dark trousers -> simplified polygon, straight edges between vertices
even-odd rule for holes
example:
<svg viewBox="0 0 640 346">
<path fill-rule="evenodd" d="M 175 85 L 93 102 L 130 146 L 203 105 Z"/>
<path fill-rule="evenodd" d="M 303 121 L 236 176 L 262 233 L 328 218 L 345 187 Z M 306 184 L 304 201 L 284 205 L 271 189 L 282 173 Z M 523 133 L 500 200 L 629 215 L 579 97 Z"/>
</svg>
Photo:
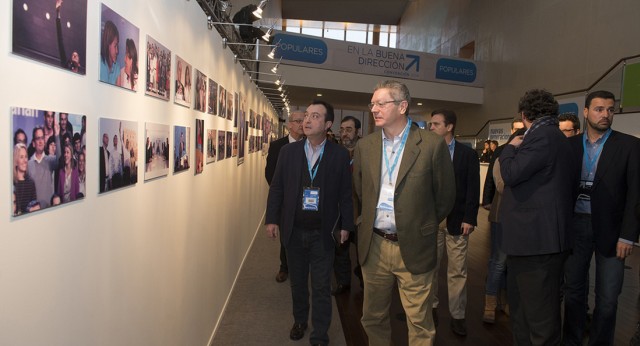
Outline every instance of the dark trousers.
<svg viewBox="0 0 640 346">
<path fill-rule="evenodd" d="M 342 285 L 351 285 L 351 270 L 350 247 L 350 242 L 346 240 L 346 242 L 336 247 L 335 252 L 335 257 L 333 267 L 334 272 L 336 279 L 337 284 Z"/>
<path fill-rule="evenodd" d="M 309 274 L 311 278 L 311 308 L 312 313 L 311 320 L 313 328 L 310 337 L 311 344 L 329 344 L 328 330 L 330 325 L 332 312 L 331 289 L 331 271 L 334 258 L 334 246 L 327 246 L 319 230 L 307 230 L 294 227 L 290 237 L 287 249 L 288 265 L 293 304 L 293 312 L 295 323 L 307 323 L 310 309 L 309 300 Z"/>
<path fill-rule="evenodd" d="M 515 345 L 560 345 L 561 335 L 560 290 L 565 256 L 564 252 L 555 254 L 531 256 L 507 256 L 507 293 L 510 306 L 512 331 Z"/>
<path fill-rule="evenodd" d="M 287 261 L 286 250 L 284 245 L 282 242 L 282 237 L 280 237 L 280 267 L 279 271 L 286 272 L 288 273 L 288 266 Z"/>
<path fill-rule="evenodd" d="M 566 345 L 581 345 L 586 321 L 588 289 L 588 274 L 592 256 L 595 250 L 596 264 L 595 290 L 596 300 L 589 335 L 589 345 L 612 345 L 614 341 L 618 297 L 622 289 L 624 274 L 624 261 L 615 257 L 604 257 L 595 248 L 590 215 L 582 215 L 576 214 L 573 220 L 572 232 L 574 236 L 574 245 L 565 265 L 566 278 L 565 293 L 565 314 L 563 332 L 563 340 Z"/>
</svg>

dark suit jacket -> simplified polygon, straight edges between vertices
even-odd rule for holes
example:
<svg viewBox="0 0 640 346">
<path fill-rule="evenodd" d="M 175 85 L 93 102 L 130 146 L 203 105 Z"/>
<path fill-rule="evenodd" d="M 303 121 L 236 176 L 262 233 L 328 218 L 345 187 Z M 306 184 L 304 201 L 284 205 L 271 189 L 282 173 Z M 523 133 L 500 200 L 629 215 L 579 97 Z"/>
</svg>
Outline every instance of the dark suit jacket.
<svg viewBox="0 0 640 346">
<path fill-rule="evenodd" d="M 104 147 L 100 145 L 99 154 L 99 161 L 100 159 L 99 166 L 99 192 L 105 192 L 106 170 L 104 152 Z M 107 149 L 107 162 L 110 156 L 110 153 Z"/>
<path fill-rule="evenodd" d="M 332 231 L 339 217 L 342 217 L 342 229 L 352 231 L 354 227 L 352 197 L 352 186 L 349 154 L 346 149 L 330 141 L 326 141 L 323 155 L 318 168 L 317 174 L 313 185 L 319 187 L 320 201 L 320 210 L 322 217 L 321 232 L 326 246 L 334 246 Z M 301 174 L 308 174 L 308 169 L 304 147 L 306 140 L 292 143 L 283 147 L 280 153 L 269 191 L 265 224 L 279 224 L 283 244 L 288 247 L 290 237 L 294 226 L 295 212 L 301 208 L 300 190 L 301 186 Z"/>
<path fill-rule="evenodd" d="M 454 148 L 453 164 L 456 186 L 456 195 L 453 209 L 447 217 L 447 230 L 450 235 L 458 235 L 462 234 L 461 227 L 462 222 L 476 226 L 480 194 L 480 185 L 479 160 L 475 151 L 469 147 L 457 141 L 456 140 Z"/>
<path fill-rule="evenodd" d="M 591 218 L 596 247 L 601 254 L 608 257 L 616 256 L 616 246 L 619 238 L 635 242 L 638 238 L 639 222 L 635 214 L 635 209 L 640 201 L 640 151 L 638 138 L 615 131 L 612 131 L 603 148 L 597 166 L 591 193 Z M 582 163 L 584 150 L 583 145 L 584 135 L 571 137 L 570 142 L 577 155 Z M 577 174 L 578 182 L 580 178 L 580 170 Z"/>
<path fill-rule="evenodd" d="M 266 161 L 265 172 L 265 177 L 269 185 L 271 184 L 276 167 L 280 150 L 284 145 L 289 144 L 289 136 L 286 136 L 274 141 L 270 144 Z"/>
<path fill-rule="evenodd" d="M 518 149 L 511 145 L 506 145 L 500 156 L 500 170 L 505 186 L 499 213 L 499 217 L 503 226 L 502 249 L 507 255 L 520 256 L 528 256 L 560 253 L 568 248 L 568 232 L 573 213 L 576 159 L 568 140 L 556 125 L 542 126 L 524 136 L 524 140 Z"/>
<path fill-rule="evenodd" d="M 396 184 L 394 206 L 400 252 L 407 269 L 414 274 L 427 273 L 435 268 L 437 235 L 439 224 L 451 211 L 455 197 L 455 183 L 450 154 L 444 141 L 440 136 L 412 125 L 403 151 Z M 353 172 L 354 186 L 361 212 L 361 223 L 358 229 L 358 251 L 360 264 L 366 263 L 373 236 L 373 228 L 380 189 L 382 157 L 382 136 L 380 130 L 358 140 L 354 153 Z"/>
</svg>

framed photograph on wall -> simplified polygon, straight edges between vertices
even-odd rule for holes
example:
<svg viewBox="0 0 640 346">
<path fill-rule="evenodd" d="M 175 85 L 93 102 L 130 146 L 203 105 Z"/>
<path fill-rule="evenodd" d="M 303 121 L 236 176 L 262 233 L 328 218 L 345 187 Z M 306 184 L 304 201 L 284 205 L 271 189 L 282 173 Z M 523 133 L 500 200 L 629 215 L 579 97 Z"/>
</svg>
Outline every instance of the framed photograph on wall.
<svg viewBox="0 0 640 346">
<path fill-rule="evenodd" d="M 100 81 L 127 89 L 133 91 L 137 91 L 139 58 L 138 56 L 139 46 L 139 28 L 134 25 L 102 3 L 101 9 L 100 66 L 99 77 Z"/>
<path fill-rule="evenodd" d="M 204 119 L 196 119 L 196 124 L 195 129 L 196 127 L 195 150 L 195 154 L 196 164 L 195 173 L 196 175 L 202 173 L 204 165 Z"/>
<path fill-rule="evenodd" d="M 224 160 L 225 159 L 226 149 L 226 132 L 223 130 L 218 130 L 218 158 L 217 156 L 218 161 Z"/>
<path fill-rule="evenodd" d="M 191 65 L 181 58 L 176 55 L 176 60 L 175 89 L 174 103 L 188 107 L 192 106 L 191 105 L 192 94 L 192 69 Z"/>
<path fill-rule="evenodd" d="M 206 163 L 208 164 L 212 163 L 216 161 L 217 153 L 216 147 L 217 137 L 217 130 L 213 129 L 207 129 L 207 136 L 206 159 Z"/>
<path fill-rule="evenodd" d="M 219 88 L 218 95 L 218 115 L 221 117 L 226 118 L 227 112 L 227 107 L 226 90 L 221 86 L 223 85 L 219 85 L 218 90 Z"/>
<path fill-rule="evenodd" d="M 229 90 L 227 90 L 226 93 L 227 98 L 226 105 L 226 116 L 227 120 L 232 120 L 233 118 L 234 100 L 233 93 Z M 236 106 L 237 108 L 237 103 Z"/>
<path fill-rule="evenodd" d="M 12 181 L 12 216 L 18 216 L 66 203 L 82 199 L 86 196 L 86 137 L 86 116 L 68 113 L 28 108 L 11 107 L 12 123 L 12 157 L 11 161 Z"/>
<path fill-rule="evenodd" d="M 129 121 L 105 118 L 101 118 L 99 124 L 99 135 L 101 146 L 99 149 L 99 193 L 103 193 L 136 184 L 137 182 L 137 163 L 138 123 L 134 121 Z"/>
<path fill-rule="evenodd" d="M 188 170 L 190 167 L 190 159 L 189 155 L 190 151 L 190 127 L 180 126 L 176 125 L 174 128 L 174 173 Z"/>
<path fill-rule="evenodd" d="M 82 75 L 86 75 L 86 55 L 87 9 L 87 0 L 80 0 L 64 3 L 60 0 L 32 0 L 27 2 L 23 1 L 13 1 L 12 40 L 12 53 L 37 61 L 64 69 Z"/>
<path fill-rule="evenodd" d="M 147 54 L 146 59 L 147 63 L 146 74 L 146 83 L 145 94 L 151 96 L 159 98 L 168 101 L 170 97 L 171 73 L 171 51 L 155 40 L 151 36 L 147 35 Z"/>
<path fill-rule="evenodd" d="M 226 144 L 225 146 L 226 150 L 225 157 L 227 158 L 231 158 L 232 156 L 233 147 L 232 142 L 233 133 L 230 131 L 226 131 Z"/>
<path fill-rule="evenodd" d="M 195 72 L 195 81 L 194 104 L 194 109 L 204 113 L 206 111 L 207 91 L 207 78 L 205 74 L 196 69 Z"/>
<path fill-rule="evenodd" d="M 210 114 L 215 115 L 217 114 L 218 98 L 218 84 L 214 81 L 212 79 L 208 79 L 208 90 L 209 98 L 207 104 L 207 113 Z"/>
<path fill-rule="evenodd" d="M 169 171 L 169 160 L 170 144 L 169 140 L 170 136 L 170 126 L 165 124 L 145 123 L 145 175 L 144 177 L 145 181 L 161 177 L 167 176 Z"/>
</svg>

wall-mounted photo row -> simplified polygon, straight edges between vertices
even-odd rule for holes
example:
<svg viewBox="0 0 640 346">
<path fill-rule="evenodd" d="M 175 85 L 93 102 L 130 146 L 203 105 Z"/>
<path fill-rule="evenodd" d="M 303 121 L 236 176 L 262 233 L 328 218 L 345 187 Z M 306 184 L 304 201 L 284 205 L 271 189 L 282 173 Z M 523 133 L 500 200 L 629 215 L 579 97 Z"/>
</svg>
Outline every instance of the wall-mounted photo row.
<svg viewBox="0 0 640 346">
<path fill-rule="evenodd" d="M 99 124 L 99 140 L 101 145 L 99 149 L 99 193 L 103 193 L 136 184 L 137 182 L 137 172 L 138 152 L 137 148 L 138 138 L 138 123 L 134 121 L 129 121 L 105 118 L 101 118 Z"/>
<path fill-rule="evenodd" d="M 188 170 L 190 166 L 189 154 L 190 150 L 190 127 L 180 126 L 175 125 L 174 128 L 174 155 L 175 159 L 174 166 L 174 173 Z"/>
<path fill-rule="evenodd" d="M 206 111 L 207 91 L 206 89 L 207 85 L 207 79 L 206 75 L 199 70 L 195 69 L 195 81 L 194 104 L 194 109 L 204 113 Z"/>
<path fill-rule="evenodd" d="M 151 36 L 147 35 L 147 54 L 146 85 L 145 94 L 168 101 L 170 97 L 171 73 L 171 51 L 155 40 Z"/>
<path fill-rule="evenodd" d="M 192 91 L 192 69 L 191 65 L 181 58 L 176 55 L 176 63 L 175 86 L 175 90 L 174 103 L 187 107 L 191 107 Z"/>
<path fill-rule="evenodd" d="M 85 148 L 86 116 L 53 111 L 28 108 L 11 107 L 13 142 L 12 171 L 12 216 L 18 216 L 84 198 L 86 194 L 86 152 Z"/>
<path fill-rule="evenodd" d="M 217 137 L 217 130 L 213 129 L 207 129 L 207 136 L 206 159 L 206 163 L 208 164 L 212 163 L 216 161 L 217 153 L 216 147 Z"/>
<path fill-rule="evenodd" d="M 145 123 L 145 135 L 146 139 L 145 144 L 145 181 L 161 177 L 167 176 L 169 171 L 170 127 L 169 125 L 150 123 Z"/>
<path fill-rule="evenodd" d="M 196 119 L 196 124 L 195 129 L 196 127 L 195 141 L 196 145 L 195 152 L 196 164 L 195 175 L 199 174 L 203 172 L 204 162 L 204 120 L 200 119 Z"/>
<path fill-rule="evenodd" d="M 137 91 L 138 73 L 138 66 L 139 28 L 134 25 L 102 3 L 101 10 L 101 27 L 100 50 L 100 81 L 134 91 Z"/>
<path fill-rule="evenodd" d="M 28 1 L 13 1 L 12 53 L 37 61 L 77 73 L 82 75 L 86 74 L 86 43 L 87 21 L 87 0 L 81 0 L 65 3 L 61 0 L 32 0 Z"/>
<path fill-rule="evenodd" d="M 226 148 L 225 158 L 229 158 L 234 157 L 237 155 L 233 155 L 233 132 L 229 131 L 226 131 L 226 139 L 225 150 Z M 237 132 L 236 134 L 236 144 L 237 142 Z M 236 147 L 236 153 L 237 151 L 237 145 Z"/>
<path fill-rule="evenodd" d="M 218 97 L 218 84 L 214 81 L 212 79 L 208 79 L 208 88 L 209 97 L 207 105 L 207 112 L 208 114 L 217 115 Z"/>
</svg>

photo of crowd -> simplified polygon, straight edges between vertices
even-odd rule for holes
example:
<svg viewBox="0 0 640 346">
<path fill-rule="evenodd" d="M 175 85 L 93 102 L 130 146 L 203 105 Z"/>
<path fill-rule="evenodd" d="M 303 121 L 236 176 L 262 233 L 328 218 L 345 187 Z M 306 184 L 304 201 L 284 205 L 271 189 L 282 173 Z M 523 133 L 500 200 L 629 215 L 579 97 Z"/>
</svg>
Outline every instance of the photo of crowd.
<svg viewBox="0 0 640 346">
<path fill-rule="evenodd" d="M 225 131 L 219 129 L 218 134 L 218 161 L 225 159 L 225 155 L 226 151 L 225 149 L 226 139 L 226 135 Z"/>
<path fill-rule="evenodd" d="M 13 201 L 12 215 L 17 216 L 84 198 L 86 194 L 86 116 L 59 112 L 13 107 L 11 111 L 13 123 L 12 127 L 13 139 L 13 165 L 12 170 L 13 184 L 12 203 Z"/>
<path fill-rule="evenodd" d="M 147 35 L 147 54 L 146 87 L 145 94 L 159 98 L 168 101 L 170 96 L 171 74 L 171 51 L 163 46 L 150 36 Z"/>
<path fill-rule="evenodd" d="M 191 105 L 192 79 L 192 69 L 191 65 L 178 56 L 176 54 L 176 63 L 175 86 L 175 90 L 174 103 L 188 107 L 192 106 Z"/>
<path fill-rule="evenodd" d="M 145 144 L 145 181 L 168 175 L 169 169 L 169 151 L 170 145 L 169 141 L 170 133 L 170 126 L 168 125 L 151 123 L 145 123 L 145 135 L 146 139 Z"/>
<path fill-rule="evenodd" d="M 79 0 L 63 4 L 63 0 L 32 0 L 27 3 L 22 1 L 13 1 L 13 28 L 12 47 L 13 53 L 76 73 L 86 75 L 86 43 L 87 21 L 87 0 Z"/>
<path fill-rule="evenodd" d="M 204 165 L 204 120 L 200 119 L 196 119 L 196 149 L 195 151 L 196 163 L 195 175 L 202 173 Z"/>
<path fill-rule="evenodd" d="M 139 28 L 135 26 L 102 3 L 101 29 L 100 52 L 100 81 L 134 91 L 137 91 L 138 73 L 138 66 Z"/>
<path fill-rule="evenodd" d="M 207 106 L 207 113 L 210 114 L 215 115 L 217 114 L 218 98 L 218 89 L 217 91 L 218 84 L 214 81 L 211 79 L 208 80 L 209 89 L 208 94 L 209 94 L 209 98 Z"/>
<path fill-rule="evenodd" d="M 205 74 L 196 69 L 195 72 L 195 78 L 196 84 L 195 88 L 196 90 L 194 94 L 194 109 L 204 113 L 206 109 L 207 93 L 207 78 Z"/>
<path fill-rule="evenodd" d="M 207 164 L 212 163 L 216 161 L 216 146 L 217 134 L 217 130 L 213 129 L 208 129 L 207 132 L 207 139 L 206 162 Z"/>
<path fill-rule="evenodd" d="M 174 128 L 174 174 L 183 171 L 188 170 L 190 166 L 189 156 L 190 148 L 190 127 L 180 126 L 176 125 Z"/>
<path fill-rule="evenodd" d="M 115 119 L 101 118 L 99 125 L 99 192 L 102 193 L 133 185 L 137 183 L 137 146 L 138 140 L 137 131 L 137 122 L 120 120 Z"/>
</svg>

